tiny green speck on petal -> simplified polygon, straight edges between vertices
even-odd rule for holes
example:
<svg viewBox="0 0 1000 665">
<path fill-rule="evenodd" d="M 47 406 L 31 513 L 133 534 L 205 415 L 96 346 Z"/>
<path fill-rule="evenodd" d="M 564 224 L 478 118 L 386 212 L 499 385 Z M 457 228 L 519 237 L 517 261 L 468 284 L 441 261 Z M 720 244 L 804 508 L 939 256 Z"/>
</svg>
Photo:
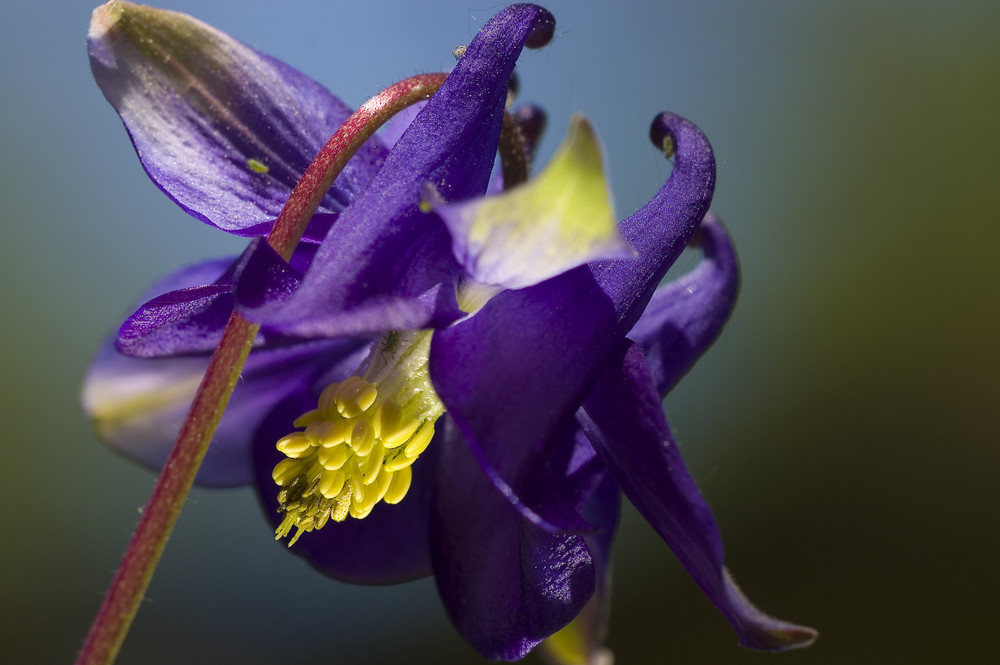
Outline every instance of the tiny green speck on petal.
<svg viewBox="0 0 1000 665">
<path fill-rule="evenodd" d="M 528 287 L 591 261 L 632 257 L 633 250 L 618 233 L 598 140 L 590 123 L 581 116 L 574 116 L 566 138 L 549 164 L 537 178 L 492 197 L 451 205 L 435 206 L 452 233 L 454 254 L 476 281 L 512 288 Z"/>
</svg>

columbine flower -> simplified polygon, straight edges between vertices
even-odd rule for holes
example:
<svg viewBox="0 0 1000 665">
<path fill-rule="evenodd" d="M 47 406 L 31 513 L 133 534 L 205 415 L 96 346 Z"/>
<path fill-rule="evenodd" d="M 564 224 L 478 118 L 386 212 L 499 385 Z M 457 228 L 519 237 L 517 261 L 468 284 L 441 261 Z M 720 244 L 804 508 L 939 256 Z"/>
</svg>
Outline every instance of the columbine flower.
<svg viewBox="0 0 1000 665">
<path fill-rule="evenodd" d="M 615 227 L 594 134 L 585 120 L 576 119 L 562 148 L 536 180 L 515 186 L 495 174 L 490 185 L 514 63 L 523 46 L 538 48 L 550 40 L 555 22 L 546 10 L 517 4 L 496 15 L 470 44 L 443 85 L 397 139 L 370 139 L 326 195 L 297 253 L 286 263 L 260 240 L 313 156 L 350 110 L 306 76 L 184 15 L 112 1 L 95 12 L 89 42 L 93 71 L 102 90 L 121 116 L 147 172 L 159 187 L 194 217 L 232 233 L 257 238 L 240 258 L 194 265 L 163 280 L 98 355 L 84 387 L 84 403 L 104 440 L 150 467 L 162 462 L 212 347 L 233 307 L 263 327 L 198 479 L 207 485 L 255 484 L 279 537 L 290 536 L 293 551 L 333 578 L 362 583 L 400 582 L 433 573 L 449 615 L 462 635 L 486 658 L 517 660 L 547 637 L 557 659 L 587 659 L 599 642 L 606 601 L 607 565 L 622 492 L 644 514 L 749 648 L 777 650 L 811 643 L 814 631 L 772 619 L 749 605 L 724 568 L 719 530 L 683 463 L 663 415 L 661 400 L 717 336 L 736 298 L 736 259 L 725 229 L 707 212 L 714 185 L 714 158 L 704 135 L 683 119 L 664 113 L 653 122 L 651 138 L 675 163 L 668 182 L 646 206 Z M 529 107 L 505 124 L 521 130 L 506 156 L 527 157 L 539 131 L 538 114 Z M 704 252 L 698 268 L 678 280 L 658 287 L 669 265 L 692 242 Z"/>
</svg>

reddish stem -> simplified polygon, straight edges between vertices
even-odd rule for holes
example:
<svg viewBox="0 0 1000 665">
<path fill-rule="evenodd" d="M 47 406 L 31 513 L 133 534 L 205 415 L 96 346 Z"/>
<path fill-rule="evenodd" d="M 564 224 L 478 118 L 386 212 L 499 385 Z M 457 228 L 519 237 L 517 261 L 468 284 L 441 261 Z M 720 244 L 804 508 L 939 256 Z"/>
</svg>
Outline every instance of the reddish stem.
<svg viewBox="0 0 1000 665">
<path fill-rule="evenodd" d="M 109 665 L 114 662 L 134 618 L 215 431 L 241 372 L 259 328 L 234 312 L 229 320 L 170 454 L 163 468 L 115 575 L 76 660 L 77 665 Z M 389 118 L 407 106 L 433 95 L 446 78 L 446 74 L 427 74 L 413 77 L 397 83 L 375 96 L 350 116 L 324 146 L 294 189 L 266 240 L 286 261 L 290 258 L 306 226 L 337 176 L 359 147 Z"/>
<path fill-rule="evenodd" d="M 284 259 L 289 260 L 309 220 L 335 179 L 352 155 L 384 122 L 404 108 L 418 101 L 429 98 L 444 82 L 447 74 L 426 74 L 415 76 L 396 83 L 373 97 L 351 115 L 330 139 L 308 168 L 289 198 L 268 238 L 268 242 Z"/>
</svg>

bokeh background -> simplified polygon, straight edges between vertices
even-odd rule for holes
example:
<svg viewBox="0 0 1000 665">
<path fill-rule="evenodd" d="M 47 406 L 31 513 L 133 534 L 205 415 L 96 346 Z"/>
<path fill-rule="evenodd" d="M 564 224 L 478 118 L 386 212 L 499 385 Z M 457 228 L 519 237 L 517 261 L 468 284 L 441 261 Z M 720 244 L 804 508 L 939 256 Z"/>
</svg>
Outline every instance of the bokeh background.
<svg viewBox="0 0 1000 665">
<path fill-rule="evenodd" d="M 738 309 L 721 340 L 665 403 L 681 446 L 723 529 L 730 566 L 751 598 L 774 615 L 818 627 L 823 635 L 812 649 L 773 657 L 740 650 L 731 631 L 643 520 L 627 510 L 619 539 L 609 641 L 620 663 L 987 663 L 997 657 L 998 447 L 1000 280 L 996 274 L 1000 232 L 1000 3 L 915 0 L 552 2 L 558 36 L 549 47 L 521 58 L 522 99 L 544 104 L 552 119 L 543 154 L 551 154 L 574 111 L 593 118 L 603 138 L 620 217 L 651 197 L 670 169 L 646 138 L 648 123 L 662 109 L 689 116 L 711 137 L 720 167 L 714 209 L 726 220 L 740 250 L 744 281 Z M 243 244 L 187 217 L 146 180 L 117 118 L 90 79 L 84 40 L 93 0 L 5 0 L 0 32 L 0 318 L 1 497 L 5 510 L 0 565 L 0 648 L 9 663 L 68 663 L 82 639 L 153 483 L 153 476 L 102 448 L 79 410 L 76 392 L 91 353 L 149 281 L 200 258 L 237 253 Z M 194 491 L 119 660 L 120 664 L 481 662 L 451 629 L 429 580 L 389 589 L 353 587 L 322 579 L 272 541 L 250 490 Z M 307 72 L 355 106 L 398 78 L 451 66 L 452 56 L 501 5 L 449 2 L 170 0 L 169 7 L 189 12 Z"/>
</svg>

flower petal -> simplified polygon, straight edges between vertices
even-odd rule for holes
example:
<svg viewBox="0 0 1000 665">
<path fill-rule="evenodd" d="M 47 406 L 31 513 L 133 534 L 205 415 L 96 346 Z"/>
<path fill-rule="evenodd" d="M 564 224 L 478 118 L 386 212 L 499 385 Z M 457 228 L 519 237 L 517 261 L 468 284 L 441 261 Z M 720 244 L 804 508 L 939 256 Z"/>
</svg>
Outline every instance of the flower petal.
<svg viewBox="0 0 1000 665">
<path fill-rule="evenodd" d="M 441 445 L 440 473 L 431 525 L 431 547 L 434 570 L 442 600 L 456 628 L 477 651 L 488 659 L 519 660 L 542 640 L 572 621 L 594 591 L 596 570 L 583 536 L 545 532 L 521 517 L 486 478 L 453 427 L 434 443 Z"/>
<path fill-rule="evenodd" d="M 269 316 L 267 324 L 293 335 L 330 336 L 399 327 L 414 328 L 445 325 L 464 315 L 458 307 L 453 290 L 461 270 L 451 254 L 448 234 L 436 216 L 418 209 L 428 183 L 446 200 L 461 200 L 484 194 L 496 153 L 509 78 L 523 45 L 540 46 L 551 33 L 552 14 L 534 5 L 516 5 L 502 10 L 482 28 L 441 88 L 424 107 L 397 142 L 382 167 L 333 227 L 300 287 L 280 314 Z"/>
<path fill-rule="evenodd" d="M 537 461 L 550 459 L 598 370 L 616 333 L 614 308 L 587 270 L 579 268 L 527 289 L 501 292 L 470 318 L 434 334 L 431 341 L 430 374 L 436 391 L 487 475 L 527 519 L 550 530 L 581 528 L 567 522 L 564 506 L 540 496 L 536 471 Z"/>
<path fill-rule="evenodd" d="M 638 261 L 604 262 L 594 267 L 594 274 L 603 289 L 616 305 L 620 324 L 631 328 L 644 310 L 653 292 L 689 241 L 708 211 L 715 185 L 715 160 L 708 140 L 696 126 L 679 116 L 663 112 L 654 120 L 651 133 L 668 137 L 675 153 L 674 167 L 667 182 L 645 206 L 622 222 L 619 227 L 623 236 L 638 253 Z"/>
<path fill-rule="evenodd" d="M 532 504 L 525 498 L 533 495 L 531 467 L 537 459 L 546 459 L 565 425 L 573 417 L 610 354 L 616 352 L 628 330 L 632 328 L 667 269 L 683 249 L 709 207 L 714 179 L 714 159 L 707 141 L 696 127 L 675 116 L 665 114 L 657 120 L 674 139 L 677 161 L 667 182 L 648 204 L 619 225 L 625 237 L 639 253 L 636 259 L 609 261 L 578 268 L 531 287 L 499 293 L 468 319 L 436 332 L 432 340 L 430 370 L 435 389 L 489 475 L 528 519 L 557 528 L 570 528 L 560 522 L 560 511 L 547 503 Z"/>
<path fill-rule="evenodd" d="M 159 468 L 167 456 L 208 364 L 208 357 L 133 358 L 116 351 L 116 340 L 110 338 L 100 348 L 85 377 L 81 398 L 84 411 L 93 418 L 99 437 L 113 448 L 151 468 Z M 301 344 L 293 348 L 251 353 L 197 478 L 199 484 L 228 486 L 248 483 L 250 479 L 250 437 L 254 426 L 275 400 L 281 398 L 310 377 L 344 357 L 349 357 L 365 344 L 365 340 L 340 340 Z M 232 259 L 221 259 L 192 265 L 174 273 L 155 284 L 142 298 L 155 301 L 163 293 L 183 293 L 196 284 L 213 283 L 232 266 Z M 363 358 L 353 358 L 353 370 Z"/>
<path fill-rule="evenodd" d="M 148 358 L 181 354 L 210 353 L 217 343 L 222 329 L 232 310 L 231 288 L 229 284 L 235 259 L 230 258 L 208 261 L 183 268 L 156 282 L 139 300 L 144 303 L 121 326 L 116 344 L 118 351 L 128 356 Z M 214 336 L 208 338 L 208 332 L 212 332 Z"/>
<path fill-rule="evenodd" d="M 598 528 L 583 535 L 593 558 L 597 577 L 597 584 L 594 594 L 572 622 L 542 642 L 541 647 L 550 661 L 557 665 L 613 665 L 614 659 L 610 650 L 602 646 L 606 633 L 610 604 L 611 569 L 610 565 L 611 551 L 620 512 L 620 491 L 611 476 L 607 476 L 591 497 L 584 514 Z M 580 437 L 586 438 L 581 430 Z"/>
<path fill-rule="evenodd" d="M 330 522 L 321 529 L 306 533 L 289 549 L 325 575 L 346 582 L 362 584 L 389 584 L 411 580 L 428 575 L 431 571 L 429 547 L 429 514 L 431 487 L 436 478 L 436 441 L 432 443 L 413 467 L 413 482 L 405 498 L 398 505 L 380 504 L 364 519 L 347 518 L 343 523 Z M 273 408 L 258 429 L 253 442 L 255 485 L 269 522 L 275 529 L 281 521 L 277 499 L 278 487 L 273 481 L 272 470 L 285 456 L 275 448 L 275 443 L 294 429 L 292 421 L 303 413 L 315 407 L 318 392 L 300 389 Z M 328 374 L 323 379 L 344 379 L 352 370 L 345 367 L 343 372 Z"/>
<path fill-rule="evenodd" d="M 310 264 L 317 245 L 302 244 L 297 248 L 291 262 L 286 262 L 261 238 L 255 238 L 239 258 L 230 262 L 216 274 L 205 276 L 209 284 L 172 289 L 162 292 L 164 282 L 151 290 L 160 294 L 147 300 L 121 326 L 116 346 L 121 353 L 134 357 L 145 358 L 210 354 L 218 344 L 223 330 L 236 305 L 254 322 L 260 319 L 251 314 L 264 311 L 287 298 L 300 282 L 302 271 Z M 255 348 L 259 349 L 282 345 L 288 340 L 264 326 L 255 341 Z M 178 272 L 166 281 L 189 283 L 194 280 L 191 270 L 202 270 L 195 266 Z"/>
<path fill-rule="evenodd" d="M 235 306 L 231 284 L 225 282 L 182 289 L 161 295 L 145 303 L 125 321 L 120 329 L 116 347 L 122 354 L 139 358 L 150 358 L 189 354 L 209 354 L 218 343 L 223 329 Z"/>
<path fill-rule="evenodd" d="M 245 46 L 224 33 L 184 14 L 113 0 L 95 9 L 87 39 L 92 71 L 105 96 L 120 115 L 148 175 L 172 199 L 197 219 L 232 233 L 245 236 L 265 234 L 278 215 L 292 189 L 324 143 L 350 115 L 350 109 L 315 82 L 287 65 Z M 359 151 L 321 204 L 320 213 L 339 212 L 368 181 L 386 154 L 379 139 L 372 139 Z"/>
<path fill-rule="evenodd" d="M 110 339 L 100 349 L 85 378 L 81 398 L 84 411 L 93 419 L 98 436 L 115 450 L 153 469 L 161 467 L 171 449 L 208 364 L 208 358 L 174 358 L 138 359 L 120 355 Z M 250 483 L 252 477 L 250 444 L 254 429 L 270 406 L 316 374 L 318 367 L 326 367 L 356 352 L 361 342 L 348 340 L 332 342 L 325 341 L 251 354 L 217 429 L 196 480 L 200 485 L 231 486 Z M 350 361 L 355 367 L 361 358 L 355 357 Z"/>
<path fill-rule="evenodd" d="M 735 250 L 723 225 L 713 214 L 709 212 L 693 242 L 702 248 L 703 258 L 696 268 L 689 273 L 657 289 L 645 311 L 628 336 L 640 344 L 652 371 L 659 395 L 666 395 L 719 335 L 735 304 L 739 286 L 739 271 Z"/>
<path fill-rule="evenodd" d="M 448 227 L 452 237 L 455 256 L 475 281 L 515 289 L 532 285 L 588 262 L 604 259 L 627 258 L 632 255 L 631 249 L 618 234 L 598 142 L 591 125 L 579 115 L 571 121 L 568 135 L 552 160 L 536 178 L 496 195 L 434 208 Z"/>
<path fill-rule="evenodd" d="M 261 307 L 248 307 L 243 303 L 238 310 L 248 319 L 262 324 L 263 328 L 284 335 L 315 338 L 373 334 L 392 329 L 402 330 L 444 326 L 463 316 L 455 297 L 459 273 L 451 259 L 442 262 L 441 257 L 446 255 L 448 244 L 447 234 L 443 228 L 432 228 L 408 245 L 394 246 L 398 263 L 382 264 L 381 269 L 363 277 L 350 275 L 357 266 L 343 272 L 345 281 L 326 284 L 332 290 L 314 297 L 300 294 L 308 283 L 309 273 L 297 291 L 286 298 L 272 300 Z M 357 283 L 353 279 L 371 280 Z M 318 267 L 312 274 L 324 270 Z M 370 260 L 358 257 L 361 262 Z"/>
<path fill-rule="evenodd" d="M 735 629 L 743 646 L 759 650 L 774 651 L 809 645 L 817 635 L 812 629 L 787 623 L 767 616 L 751 605 L 733 583 L 724 567 L 721 537 L 714 518 L 686 468 L 664 417 L 659 394 L 640 348 L 630 341 L 624 347 L 616 363 L 610 365 L 588 397 L 582 419 L 584 425 L 625 495 L 665 540 L 694 579 Z"/>
</svg>

